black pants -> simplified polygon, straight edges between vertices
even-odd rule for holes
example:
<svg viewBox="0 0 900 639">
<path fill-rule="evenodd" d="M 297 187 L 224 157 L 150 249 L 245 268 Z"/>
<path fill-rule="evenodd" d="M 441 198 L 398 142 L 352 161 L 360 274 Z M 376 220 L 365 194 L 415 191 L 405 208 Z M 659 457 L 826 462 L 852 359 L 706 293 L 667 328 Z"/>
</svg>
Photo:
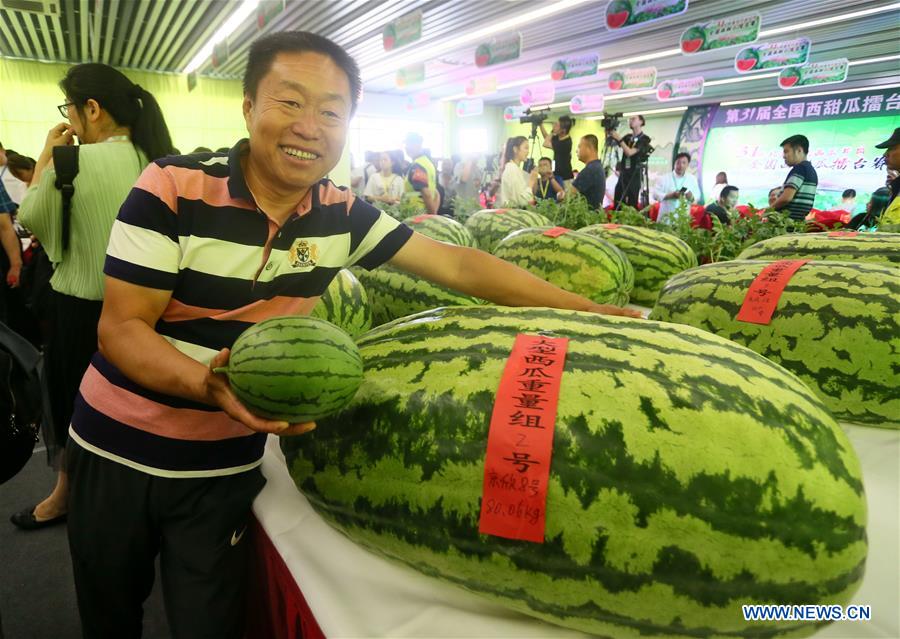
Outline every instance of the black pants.
<svg viewBox="0 0 900 639">
<path fill-rule="evenodd" d="M 238 639 L 243 636 L 248 535 L 247 527 L 252 501 L 266 482 L 259 469 L 224 477 L 177 479 L 156 477 L 99 456 L 70 441 L 66 450 L 70 483 L 68 534 L 79 610 L 85 639 L 129 639 L 141 637 L 143 603 L 153 589 L 155 556 L 160 556 L 162 586 L 167 618 L 174 639 Z"/>
<path fill-rule="evenodd" d="M 640 169 L 630 171 L 622 171 L 617 182 L 614 195 L 615 205 L 618 207 L 620 203 L 639 209 L 639 202 L 641 183 Z"/>
</svg>

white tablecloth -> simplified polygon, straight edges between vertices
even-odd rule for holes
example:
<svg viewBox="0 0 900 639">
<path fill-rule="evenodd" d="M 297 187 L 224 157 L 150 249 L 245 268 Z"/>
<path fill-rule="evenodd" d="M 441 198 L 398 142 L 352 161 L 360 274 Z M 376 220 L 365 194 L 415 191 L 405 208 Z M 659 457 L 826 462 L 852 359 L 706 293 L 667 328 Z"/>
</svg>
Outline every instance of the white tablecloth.
<svg viewBox="0 0 900 639">
<path fill-rule="evenodd" d="M 560 639 L 583 636 L 483 601 L 479 596 L 380 558 L 359 546 L 328 525 L 294 486 L 275 437 L 270 436 L 262 469 L 269 482 L 254 503 L 254 512 L 302 591 L 322 631 L 328 637 L 551 637 Z M 844 426 L 862 463 L 869 510 L 869 554 L 864 582 L 851 603 L 872 605 L 871 622 L 838 622 L 819 630 L 815 637 L 842 639 L 877 637 L 900 639 L 900 512 L 900 432 L 852 426 Z"/>
</svg>

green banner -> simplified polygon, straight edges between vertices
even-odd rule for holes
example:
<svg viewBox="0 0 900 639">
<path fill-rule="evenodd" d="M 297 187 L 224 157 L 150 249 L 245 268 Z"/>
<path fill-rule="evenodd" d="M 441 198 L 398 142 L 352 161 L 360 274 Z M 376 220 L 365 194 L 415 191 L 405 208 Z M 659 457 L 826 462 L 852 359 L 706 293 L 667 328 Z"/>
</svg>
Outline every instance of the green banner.
<svg viewBox="0 0 900 639">
<path fill-rule="evenodd" d="M 613 0 L 606 5 L 605 18 L 606 27 L 611 30 L 617 30 L 639 25 L 660 19 L 677 15 L 685 12 L 688 7 L 688 0 Z"/>
<path fill-rule="evenodd" d="M 811 44 L 809 38 L 799 38 L 787 41 L 754 45 L 741 49 L 735 57 L 735 70 L 739 73 L 778 69 L 794 65 L 804 65 L 808 60 Z"/>
<path fill-rule="evenodd" d="M 383 29 L 382 37 L 384 51 L 390 51 L 405 46 L 420 39 L 422 34 L 422 11 L 418 10 L 403 16 L 387 24 Z"/>
<path fill-rule="evenodd" d="M 481 68 L 513 60 L 520 57 L 522 45 L 522 39 L 521 34 L 517 33 L 504 36 L 497 37 L 485 43 L 480 44 L 476 49 L 475 54 L 475 62 L 477 67 Z"/>
<path fill-rule="evenodd" d="M 782 70 L 778 78 L 778 85 L 783 89 L 817 86 L 826 84 L 841 83 L 846 80 L 849 69 L 849 64 L 846 58 L 814 63 L 801 66 L 791 66 Z"/>
<path fill-rule="evenodd" d="M 618 91 L 655 88 L 657 81 L 657 71 L 656 67 L 645 67 L 647 68 L 627 69 L 617 70 L 612 72 L 607 80 L 608 88 L 612 91 Z"/>
<path fill-rule="evenodd" d="M 659 84 L 657 88 L 657 99 L 660 101 L 667 101 L 686 98 L 701 97 L 704 91 L 704 79 L 701 75 L 693 78 L 667 80 Z"/>
<path fill-rule="evenodd" d="M 558 81 L 581 77 L 596 75 L 598 70 L 599 60 L 599 55 L 590 55 L 567 58 L 560 59 L 554 62 L 551 68 L 551 80 Z"/>
<path fill-rule="evenodd" d="M 682 34 L 680 40 L 680 46 L 682 53 L 687 55 L 754 42 L 758 38 L 761 22 L 761 17 L 759 13 L 724 18 L 694 25 L 685 30 Z"/>
<path fill-rule="evenodd" d="M 402 88 L 423 82 L 425 78 L 425 63 L 421 62 L 397 70 L 395 81 L 397 87 Z"/>
</svg>

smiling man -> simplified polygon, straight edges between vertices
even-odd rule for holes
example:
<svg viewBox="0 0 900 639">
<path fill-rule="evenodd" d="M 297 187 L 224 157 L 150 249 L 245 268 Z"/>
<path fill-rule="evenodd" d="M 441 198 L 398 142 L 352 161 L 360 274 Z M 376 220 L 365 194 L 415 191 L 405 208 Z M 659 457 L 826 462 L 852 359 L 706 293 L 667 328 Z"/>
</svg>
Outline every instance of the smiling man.
<svg viewBox="0 0 900 639">
<path fill-rule="evenodd" d="M 269 35 L 252 44 L 244 81 L 243 111 L 249 136 L 225 154 L 208 153 L 168 158 L 149 164 L 123 206 L 111 234 L 106 263 L 106 295 L 98 331 L 100 348 L 82 382 L 71 425 L 69 526 L 73 555 L 77 555 L 76 586 L 85 637 L 140 636 L 142 602 L 152 589 L 155 556 L 159 553 L 167 615 L 175 637 L 242 637 L 247 525 L 251 503 L 265 482 L 259 470 L 266 434 L 293 435 L 310 431 L 315 424 L 290 424 L 256 418 L 235 398 L 225 377 L 212 371 L 228 361 L 228 348 L 247 326 L 275 315 L 308 314 L 338 270 L 350 265 L 374 268 L 385 262 L 451 288 L 501 304 L 544 306 L 635 315 L 564 291 L 486 253 L 437 242 L 420 235 L 323 178 L 339 161 L 361 86 L 357 64 L 334 42 L 310 33 L 290 32 Z"/>
</svg>

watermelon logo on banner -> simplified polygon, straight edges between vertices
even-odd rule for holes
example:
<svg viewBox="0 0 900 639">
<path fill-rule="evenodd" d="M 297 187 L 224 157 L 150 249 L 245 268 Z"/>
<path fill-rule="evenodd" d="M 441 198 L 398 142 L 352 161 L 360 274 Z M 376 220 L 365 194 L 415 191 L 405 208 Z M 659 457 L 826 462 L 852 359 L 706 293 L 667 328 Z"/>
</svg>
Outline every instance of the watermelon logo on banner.
<svg viewBox="0 0 900 639">
<path fill-rule="evenodd" d="M 780 69 L 789 66 L 806 64 L 810 53 L 811 43 L 808 38 L 798 38 L 793 40 L 748 46 L 740 50 L 735 57 L 735 70 L 739 73 L 747 73 L 766 70 Z"/>
<path fill-rule="evenodd" d="M 758 13 L 720 19 L 693 25 L 683 32 L 680 39 L 680 46 L 682 53 L 687 55 L 754 42 L 758 39 L 761 22 L 761 17 Z"/>
<path fill-rule="evenodd" d="M 823 62 L 813 63 L 802 66 L 791 66 L 782 70 L 778 78 L 778 85 L 783 89 L 789 89 L 845 82 L 849 69 L 849 61 L 845 58 Z"/>
<path fill-rule="evenodd" d="M 605 24 L 608 29 L 613 31 L 641 25 L 657 20 L 681 14 L 688 10 L 688 0 L 612 0 L 607 4 L 605 12 Z"/>
</svg>

